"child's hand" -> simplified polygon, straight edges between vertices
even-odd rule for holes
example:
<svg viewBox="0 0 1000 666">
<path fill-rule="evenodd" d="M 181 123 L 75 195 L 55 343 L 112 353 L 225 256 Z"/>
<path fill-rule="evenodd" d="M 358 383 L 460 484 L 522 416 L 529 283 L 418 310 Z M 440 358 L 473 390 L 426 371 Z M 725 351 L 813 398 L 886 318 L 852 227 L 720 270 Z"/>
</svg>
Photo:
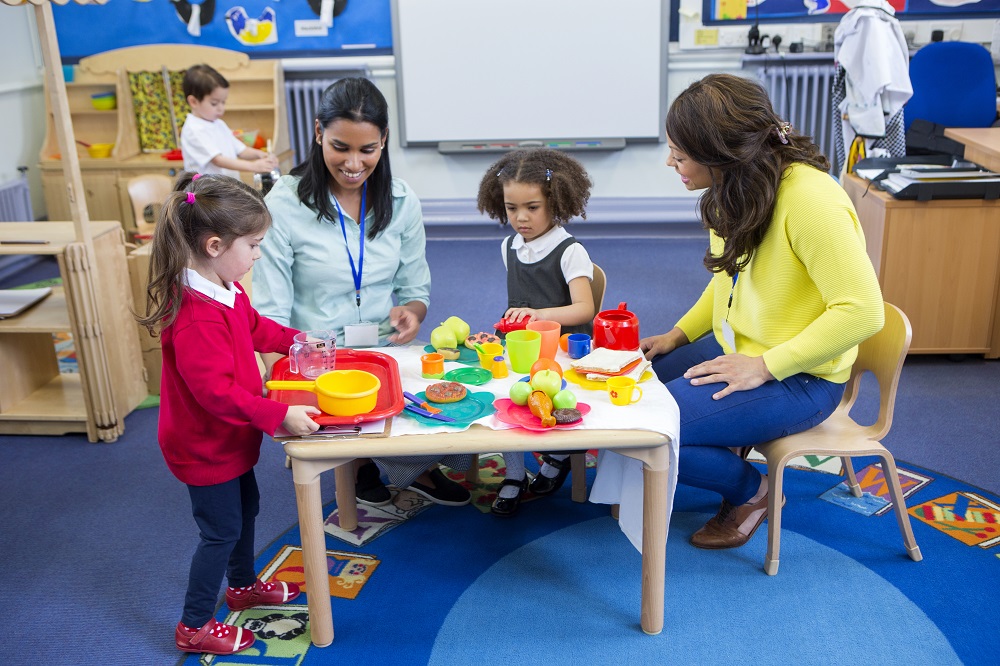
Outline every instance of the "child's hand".
<svg viewBox="0 0 1000 666">
<path fill-rule="evenodd" d="M 509 308 L 503 317 L 514 322 L 520 322 L 523 318 L 525 324 L 540 318 L 539 311 L 531 308 Z"/>
<path fill-rule="evenodd" d="M 280 426 L 294 436 L 300 436 L 307 435 L 319 429 L 320 426 L 309 415 L 318 415 L 322 413 L 318 408 L 312 406 L 302 405 L 291 405 L 288 410 L 286 416 Z"/>
</svg>

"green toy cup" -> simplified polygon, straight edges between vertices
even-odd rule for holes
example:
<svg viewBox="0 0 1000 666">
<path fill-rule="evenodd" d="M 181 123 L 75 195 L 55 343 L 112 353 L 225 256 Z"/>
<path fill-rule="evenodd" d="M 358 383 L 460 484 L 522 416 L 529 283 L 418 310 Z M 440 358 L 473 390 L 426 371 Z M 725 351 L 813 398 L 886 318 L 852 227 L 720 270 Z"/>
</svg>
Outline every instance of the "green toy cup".
<svg viewBox="0 0 1000 666">
<path fill-rule="evenodd" d="M 506 347 L 512 370 L 517 373 L 528 374 L 533 364 L 538 360 L 541 347 L 541 334 L 537 331 L 525 330 L 511 332 L 506 334 Z"/>
</svg>

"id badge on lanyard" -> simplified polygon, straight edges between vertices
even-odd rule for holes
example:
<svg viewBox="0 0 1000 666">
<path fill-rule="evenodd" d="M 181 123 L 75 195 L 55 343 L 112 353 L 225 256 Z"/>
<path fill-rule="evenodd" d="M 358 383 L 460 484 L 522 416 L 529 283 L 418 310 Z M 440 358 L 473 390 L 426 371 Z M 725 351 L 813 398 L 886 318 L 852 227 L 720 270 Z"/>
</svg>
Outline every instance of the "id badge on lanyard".
<svg viewBox="0 0 1000 666">
<path fill-rule="evenodd" d="M 721 324 L 722 333 L 724 340 L 732 352 L 736 353 L 735 333 L 731 325 L 728 321 L 729 310 L 731 309 L 735 287 L 740 273 L 735 273 L 732 278 L 732 287 L 728 302 L 726 319 Z"/>
<path fill-rule="evenodd" d="M 361 203 L 359 211 L 359 226 L 360 236 L 359 259 L 356 267 L 349 248 L 343 212 L 335 196 L 334 202 L 338 212 L 355 288 L 359 323 L 344 325 L 345 347 L 370 347 L 378 345 L 378 323 L 361 321 L 361 288 L 363 269 L 365 237 L 366 215 L 365 205 L 366 201 L 367 182 L 364 182 L 362 190 Z"/>
</svg>

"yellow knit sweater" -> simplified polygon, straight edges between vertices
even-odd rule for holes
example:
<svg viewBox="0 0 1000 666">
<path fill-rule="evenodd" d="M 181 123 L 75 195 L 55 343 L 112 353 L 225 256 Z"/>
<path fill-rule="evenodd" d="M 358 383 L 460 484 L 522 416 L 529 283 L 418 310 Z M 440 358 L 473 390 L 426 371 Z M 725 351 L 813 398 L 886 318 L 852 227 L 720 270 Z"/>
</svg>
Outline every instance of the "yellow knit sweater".
<svg viewBox="0 0 1000 666">
<path fill-rule="evenodd" d="M 884 322 L 884 307 L 877 279 L 865 249 L 864 236 L 853 205 L 840 185 L 828 174 L 801 163 L 787 168 L 779 189 L 770 228 L 744 271 L 740 273 L 735 286 L 726 272 L 715 273 L 700 298 L 677 324 L 691 342 L 711 330 L 726 353 L 736 352 L 754 357 L 762 355 L 771 374 L 779 380 L 803 372 L 838 383 L 848 380 L 859 343 L 880 330 Z M 727 319 L 735 334 L 735 350 L 724 340 L 721 323 Z M 722 253 L 723 240 L 711 232 L 709 245 L 714 254 Z M 731 308 L 727 306 L 731 291 L 733 295 Z"/>
</svg>

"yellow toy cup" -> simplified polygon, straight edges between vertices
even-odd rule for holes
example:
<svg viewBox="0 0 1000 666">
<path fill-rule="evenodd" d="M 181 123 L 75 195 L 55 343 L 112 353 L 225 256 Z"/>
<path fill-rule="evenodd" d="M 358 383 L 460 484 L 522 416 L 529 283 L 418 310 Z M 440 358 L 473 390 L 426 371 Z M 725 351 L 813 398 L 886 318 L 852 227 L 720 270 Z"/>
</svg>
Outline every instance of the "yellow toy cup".
<svg viewBox="0 0 1000 666">
<path fill-rule="evenodd" d="M 541 346 L 541 332 L 529 330 L 511 331 L 506 336 L 507 351 L 512 371 L 526 375 L 530 372 L 531 366 L 538 360 Z"/>
<path fill-rule="evenodd" d="M 629 377 L 611 377 L 606 381 L 606 386 L 611 403 L 620 406 L 625 406 L 639 401 L 642 396 L 642 388 L 637 385 L 635 380 Z M 633 395 L 636 395 L 633 401 Z"/>
<path fill-rule="evenodd" d="M 480 362 L 481 366 L 485 369 L 492 371 L 494 364 L 494 359 L 498 356 L 503 356 L 504 352 L 504 347 L 499 343 L 483 343 L 478 346 L 483 350 L 476 349 Z"/>
</svg>

